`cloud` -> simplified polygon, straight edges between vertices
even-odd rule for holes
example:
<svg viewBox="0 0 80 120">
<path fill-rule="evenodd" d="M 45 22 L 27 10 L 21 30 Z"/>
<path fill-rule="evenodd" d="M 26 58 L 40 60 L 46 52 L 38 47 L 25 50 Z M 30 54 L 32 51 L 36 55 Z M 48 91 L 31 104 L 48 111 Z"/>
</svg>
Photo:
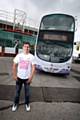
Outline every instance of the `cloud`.
<svg viewBox="0 0 80 120">
<path fill-rule="evenodd" d="M 25 11 L 27 15 L 27 19 L 29 23 L 29 25 L 32 24 L 34 24 L 34 26 L 38 24 L 39 24 L 40 21 L 42 16 L 46 14 L 59 12 L 60 14 L 60 12 L 65 13 L 71 14 L 75 16 L 78 16 L 79 18 L 80 14 L 80 0 L 42 0 L 44 1 L 36 0 L 13 0 L 15 1 L 9 0 L 2 0 L 0 3 L 0 8 L 12 12 L 14 12 L 14 9 L 19 9 Z"/>
<path fill-rule="evenodd" d="M 32 17 L 36 21 L 37 18 L 37 22 L 40 22 L 42 16 L 46 14 L 53 13 L 57 13 L 55 12 L 61 13 L 65 13 L 70 14 L 74 16 L 78 16 L 79 18 L 80 14 L 80 11 L 79 13 L 80 9 L 80 0 L 66 0 L 68 1 L 62 0 L 52 0 L 54 1 L 50 0 L 44 0 L 42 1 L 38 0 L 40 1 L 36 0 L 30 0 L 27 2 L 28 1 L 24 1 L 26 2 L 25 7 L 29 1 L 28 7 L 27 5 L 29 12 L 28 11 L 29 14 L 28 15 Z M 26 7 L 25 8 L 26 10 Z"/>
</svg>

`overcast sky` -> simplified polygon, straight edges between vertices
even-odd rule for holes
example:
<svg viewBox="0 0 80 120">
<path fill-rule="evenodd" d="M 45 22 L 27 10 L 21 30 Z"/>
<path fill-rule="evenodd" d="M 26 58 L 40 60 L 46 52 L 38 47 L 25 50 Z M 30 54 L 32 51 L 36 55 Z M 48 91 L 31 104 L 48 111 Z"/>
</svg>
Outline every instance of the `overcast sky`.
<svg viewBox="0 0 80 120">
<path fill-rule="evenodd" d="M 6 10 L 4 11 L 14 12 L 14 9 L 18 9 L 26 12 L 28 20 L 29 18 L 31 22 L 32 20 L 35 27 L 36 26 L 38 25 L 40 21 L 42 16 L 49 13 L 56 13 L 54 12 L 62 13 L 60 12 L 65 13 L 66 13 L 76 16 L 78 16 L 79 18 L 80 14 L 80 0 L 12 0 L 14 1 L 10 0 L 1 0 L 0 3 L 0 10 Z M 29 24 L 31 24 L 30 21 Z"/>
<path fill-rule="evenodd" d="M 26 25 L 35 27 L 39 28 L 40 21 L 42 16 L 46 14 L 53 13 L 65 13 L 75 16 L 73 17 L 77 16 L 78 22 L 77 27 L 78 25 L 77 30 L 77 31 L 75 35 L 75 41 L 80 41 L 80 25 L 79 20 L 80 22 L 80 0 L 1 0 L 0 3 L 0 10 L 2 10 L 10 12 L 12 14 L 13 14 L 15 9 L 18 9 L 22 11 L 26 12 L 27 16 Z M 0 20 L 1 18 L 1 13 L 0 15 Z M 3 18 L 3 14 L 2 12 L 2 16 Z"/>
</svg>

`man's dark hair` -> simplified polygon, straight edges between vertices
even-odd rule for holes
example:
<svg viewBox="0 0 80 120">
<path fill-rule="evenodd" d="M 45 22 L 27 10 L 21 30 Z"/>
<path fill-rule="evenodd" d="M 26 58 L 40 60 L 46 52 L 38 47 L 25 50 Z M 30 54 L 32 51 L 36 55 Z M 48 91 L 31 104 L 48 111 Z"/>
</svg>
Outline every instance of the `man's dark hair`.
<svg viewBox="0 0 80 120">
<path fill-rule="evenodd" d="M 28 44 L 30 47 L 30 43 L 28 42 L 23 42 L 23 46 L 24 44 Z"/>
</svg>

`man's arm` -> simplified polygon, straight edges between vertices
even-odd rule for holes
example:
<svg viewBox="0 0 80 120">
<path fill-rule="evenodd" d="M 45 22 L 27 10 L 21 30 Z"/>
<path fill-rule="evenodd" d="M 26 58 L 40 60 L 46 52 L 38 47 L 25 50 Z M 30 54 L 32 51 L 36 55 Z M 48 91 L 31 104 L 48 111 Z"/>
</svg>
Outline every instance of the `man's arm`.
<svg viewBox="0 0 80 120">
<path fill-rule="evenodd" d="M 12 69 L 13 79 L 16 80 L 17 80 L 17 64 L 13 63 Z"/>
<path fill-rule="evenodd" d="M 26 82 L 31 83 L 35 73 L 35 65 L 32 65 L 32 69 L 31 74 L 28 81 Z"/>
</svg>

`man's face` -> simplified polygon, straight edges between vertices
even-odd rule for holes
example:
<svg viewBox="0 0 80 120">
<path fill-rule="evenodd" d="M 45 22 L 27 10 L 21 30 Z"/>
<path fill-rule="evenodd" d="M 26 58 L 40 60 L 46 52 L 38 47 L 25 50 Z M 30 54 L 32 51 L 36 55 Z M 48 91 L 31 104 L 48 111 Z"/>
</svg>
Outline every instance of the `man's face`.
<svg viewBox="0 0 80 120">
<path fill-rule="evenodd" d="M 29 53 L 30 49 L 30 48 L 29 44 L 24 44 L 23 46 L 23 50 L 25 53 Z"/>
</svg>

